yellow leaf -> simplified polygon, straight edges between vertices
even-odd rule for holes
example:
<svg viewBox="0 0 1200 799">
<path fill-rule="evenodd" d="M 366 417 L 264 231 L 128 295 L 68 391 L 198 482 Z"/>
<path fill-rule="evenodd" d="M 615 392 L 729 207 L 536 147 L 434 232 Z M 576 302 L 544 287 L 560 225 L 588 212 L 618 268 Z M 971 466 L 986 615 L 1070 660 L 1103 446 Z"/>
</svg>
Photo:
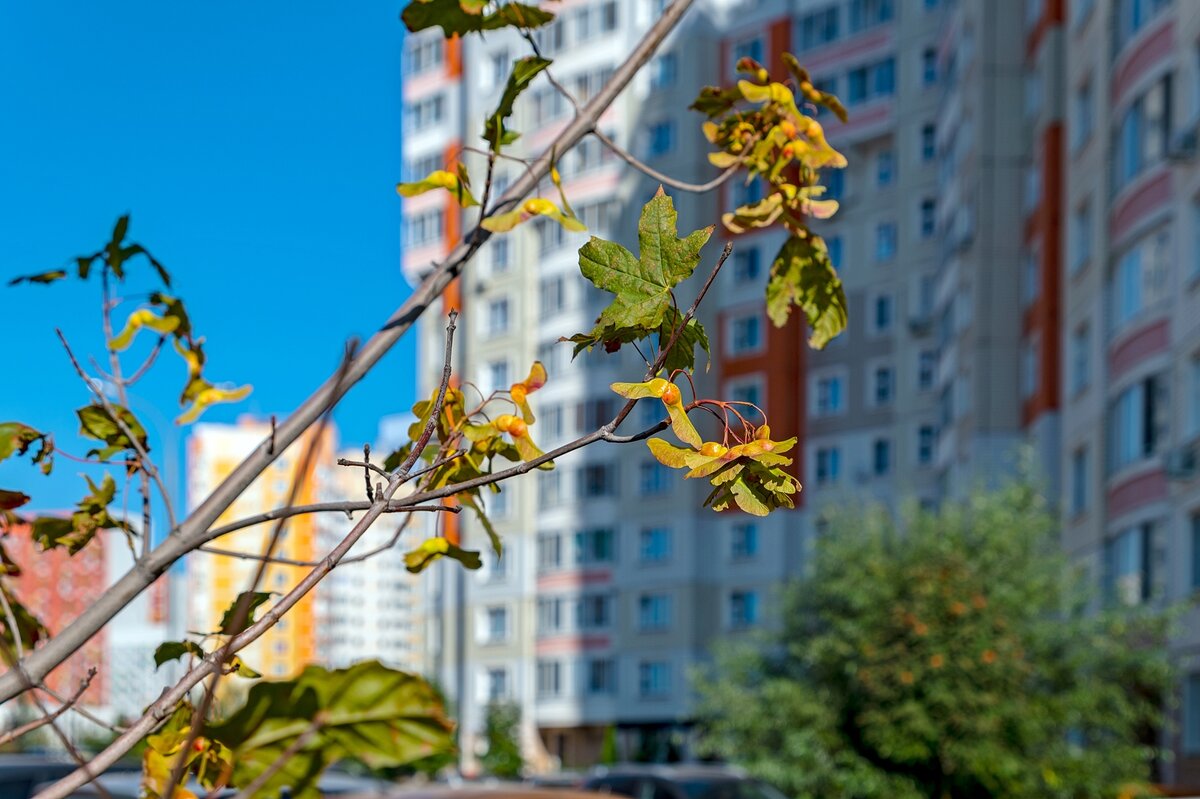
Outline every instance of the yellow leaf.
<svg viewBox="0 0 1200 799">
<path fill-rule="evenodd" d="M 422 180 L 417 182 L 399 183 L 396 191 L 403 197 L 414 197 L 435 190 L 442 189 L 454 196 L 461 207 L 471 207 L 479 204 L 472 195 L 465 180 L 461 179 L 459 175 L 445 170 L 435 170 Z"/>
<path fill-rule="evenodd" d="M 677 447 L 661 439 L 652 438 L 647 440 L 647 445 L 651 452 L 661 464 L 670 468 L 687 468 L 691 465 L 689 461 L 694 457 L 703 457 L 693 450 Z"/>
<path fill-rule="evenodd" d="M 166 334 L 172 333 L 178 328 L 180 321 L 178 316 L 160 317 L 149 309 L 140 309 L 131 314 L 121 332 L 108 342 L 111 349 L 118 351 L 124 351 L 130 345 L 137 332 L 144 327 Z"/>
<path fill-rule="evenodd" d="M 702 443 L 701 437 L 688 417 L 681 400 L 674 403 L 665 403 L 671 420 L 672 430 L 679 439 L 695 448 L 699 448 Z"/>
<path fill-rule="evenodd" d="M 247 385 L 234 389 L 223 389 L 212 387 L 202 390 L 194 399 L 191 407 L 176 419 L 176 423 L 181 425 L 193 422 L 210 406 L 214 404 L 240 401 L 250 394 L 252 390 L 251 386 Z"/>
</svg>

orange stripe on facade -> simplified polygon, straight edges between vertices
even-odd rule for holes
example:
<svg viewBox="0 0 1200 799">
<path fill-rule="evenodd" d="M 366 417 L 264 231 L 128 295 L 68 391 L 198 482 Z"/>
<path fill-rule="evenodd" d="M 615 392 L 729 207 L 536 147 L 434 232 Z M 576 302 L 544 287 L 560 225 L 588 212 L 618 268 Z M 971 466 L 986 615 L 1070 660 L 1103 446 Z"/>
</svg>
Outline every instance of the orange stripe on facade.
<svg viewBox="0 0 1200 799">
<path fill-rule="evenodd" d="M 445 41 L 445 60 L 447 77 L 452 78 L 459 78 L 462 74 L 462 42 L 460 37 L 456 36 Z"/>
<path fill-rule="evenodd" d="M 1023 422 L 1026 426 L 1044 413 L 1060 408 L 1061 338 L 1062 199 L 1064 194 L 1063 151 L 1064 132 L 1062 122 L 1047 125 L 1041 136 L 1042 191 L 1040 204 L 1033 216 L 1030 233 L 1040 242 L 1039 285 L 1038 298 L 1027 313 L 1024 326 L 1027 335 L 1039 334 L 1039 369 L 1037 391 L 1023 404 Z"/>
</svg>

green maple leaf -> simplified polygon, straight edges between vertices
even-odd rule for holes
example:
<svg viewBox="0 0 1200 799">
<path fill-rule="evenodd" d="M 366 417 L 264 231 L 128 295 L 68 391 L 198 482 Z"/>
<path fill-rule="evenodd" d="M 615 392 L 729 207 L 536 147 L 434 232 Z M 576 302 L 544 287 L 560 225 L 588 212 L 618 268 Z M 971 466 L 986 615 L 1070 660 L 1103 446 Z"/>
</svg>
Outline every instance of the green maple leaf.
<svg viewBox="0 0 1200 799">
<path fill-rule="evenodd" d="M 672 289 L 691 276 L 699 262 L 701 251 L 714 230 L 712 226 L 691 233 L 682 239 L 677 237 L 677 214 L 671 199 L 661 187 L 643 209 L 638 228 L 640 256 L 636 257 L 621 245 L 594 237 L 579 250 L 581 273 L 597 287 L 615 295 L 611 304 L 602 311 L 593 330 L 567 338 L 576 344 L 576 353 L 601 343 L 611 352 L 626 343 L 658 334 L 664 346 L 681 317 L 672 301 Z M 699 344 L 707 349 L 707 335 L 694 319 L 678 338 L 671 361 L 677 366 L 694 364 L 694 345 Z"/>
<path fill-rule="evenodd" d="M 486 121 L 483 136 L 489 143 L 493 151 L 499 152 L 502 145 L 511 144 L 521 135 L 506 128 L 505 120 L 512 114 L 515 101 L 520 94 L 533 80 L 536 76 L 550 65 L 553 61 L 533 56 L 529 56 L 514 61 L 513 68 L 496 109 Z"/>
<path fill-rule="evenodd" d="M 821 349 L 845 328 L 847 320 L 847 302 L 843 287 L 823 241 L 819 236 L 811 235 L 807 240 L 793 236 L 782 246 L 773 263 L 766 291 L 767 312 L 775 326 L 782 327 L 787 321 L 793 306 L 800 307 L 804 312 L 811 330 L 809 342 L 812 347 Z"/>
</svg>

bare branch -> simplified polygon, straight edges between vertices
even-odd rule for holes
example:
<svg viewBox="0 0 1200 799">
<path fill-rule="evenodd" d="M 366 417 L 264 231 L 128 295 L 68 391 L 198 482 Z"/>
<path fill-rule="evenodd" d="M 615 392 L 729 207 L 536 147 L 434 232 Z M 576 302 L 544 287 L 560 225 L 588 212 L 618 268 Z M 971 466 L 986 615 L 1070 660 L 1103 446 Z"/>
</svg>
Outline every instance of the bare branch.
<svg viewBox="0 0 1200 799">
<path fill-rule="evenodd" d="M 350 513 L 369 509 L 374 503 L 361 500 L 316 503 L 279 508 L 254 515 L 206 532 L 202 540 L 206 543 L 238 530 L 267 522 L 299 515 L 332 512 Z M 390 502 L 382 509 L 382 513 L 407 513 L 415 511 L 458 512 L 457 509 L 444 506 L 430 506 L 402 504 L 398 501 Z"/>
<path fill-rule="evenodd" d="M 10 743 L 26 734 L 53 722 L 76 704 L 90 685 L 97 672 L 96 667 L 91 667 L 81 682 L 76 692 L 72 695 L 50 714 L 29 722 L 10 731 L 0 734 L 0 746 Z"/>
<path fill-rule="evenodd" d="M 85 372 L 70 347 L 61 329 L 56 328 L 56 333 L 77 373 L 113 420 L 120 431 L 126 436 L 138 457 L 138 467 L 149 475 L 155 482 L 163 499 L 164 507 L 168 517 L 168 522 L 173 530 L 176 525 L 176 519 L 169 493 L 158 471 L 141 442 L 108 400 L 107 396 Z M 143 536 L 150 536 L 151 531 L 147 529 L 142 531 Z"/>
<path fill-rule="evenodd" d="M 121 610 L 125 605 L 166 571 L 175 561 L 204 542 L 207 531 L 274 459 L 379 362 L 451 283 L 491 233 L 477 226 L 468 233 L 440 264 L 434 266 L 418 286 L 355 356 L 343 382 L 333 376 L 319 387 L 250 454 L 222 482 L 167 538 L 56 636 L 24 659 L 21 667 L 38 680 L 80 648 Z M 693 4 L 693 0 L 673 0 L 614 73 L 611 79 L 564 129 L 555 142 L 556 151 L 567 151 L 589 132 Z M 550 171 L 549 152 L 540 156 L 497 202 L 497 208 L 511 207 L 526 197 Z M 109 766 L 138 739 L 133 735 L 150 727 L 135 725 L 100 755 L 100 761 L 110 758 Z M 12 670 L 0 676 L 0 704 L 23 691 L 27 686 Z M 45 792 L 45 799 L 62 796 L 87 781 L 74 775 Z M 164 718 L 151 715 L 151 725 Z"/>
<path fill-rule="evenodd" d="M 693 193 L 705 193 L 722 185 L 741 169 L 743 163 L 740 159 L 715 178 L 703 184 L 688 183 L 671 177 L 642 162 L 597 128 L 593 128 L 590 133 L 598 139 L 616 155 L 627 163 L 648 176 L 664 184 L 676 189 Z"/>
<path fill-rule="evenodd" d="M 124 381 L 126 386 L 134 384 L 141 379 L 153 364 L 160 353 L 167 336 L 160 335 L 146 359 L 132 375 Z"/>
</svg>

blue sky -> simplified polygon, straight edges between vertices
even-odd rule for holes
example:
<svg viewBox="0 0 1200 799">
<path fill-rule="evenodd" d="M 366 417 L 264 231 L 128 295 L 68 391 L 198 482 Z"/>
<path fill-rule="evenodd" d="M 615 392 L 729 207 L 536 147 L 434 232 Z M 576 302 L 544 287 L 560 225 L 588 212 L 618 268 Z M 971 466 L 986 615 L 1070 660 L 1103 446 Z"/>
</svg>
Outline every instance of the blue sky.
<svg viewBox="0 0 1200 799">
<path fill-rule="evenodd" d="M 210 378 L 255 385 L 249 401 L 208 411 L 205 420 L 233 421 L 240 412 L 286 415 L 334 368 L 346 337 L 369 335 L 408 294 L 399 267 L 400 82 L 402 28 L 399 1 L 329 4 L 301 0 L 187 3 L 138 1 L 41 0 L 0 5 L 0 103 L 0 278 L 61 267 L 72 256 L 98 249 L 121 213 L 132 213 L 131 238 L 148 246 L 171 271 L 198 332 L 206 336 Z M 53 328 L 59 324 L 80 354 L 100 355 L 98 282 L 82 285 L 0 287 L 0 316 L 6 380 L 0 399 L 0 420 L 18 419 L 55 433 L 66 448 L 81 452 L 73 410 L 90 399 L 58 345 Z M 414 347 L 405 341 L 346 399 L 336 416 L 344 443 L 372 440 L 380 415 L 407 410 L 413 401 Z M 156 439 L 162 430 L 168 450 L 181 445 L 181 431 L 173 426 L 184 367 L 174 358 L 161 360 L 155 376 L 136 387 L 135 407 Z M 82 494 L 79 465 L 61 459 L 52 478 L 43 478 L 24 464 L 0 463 L 0 487 L 24 490 L 39 508 L 68 507 Z"/>
</svg>

